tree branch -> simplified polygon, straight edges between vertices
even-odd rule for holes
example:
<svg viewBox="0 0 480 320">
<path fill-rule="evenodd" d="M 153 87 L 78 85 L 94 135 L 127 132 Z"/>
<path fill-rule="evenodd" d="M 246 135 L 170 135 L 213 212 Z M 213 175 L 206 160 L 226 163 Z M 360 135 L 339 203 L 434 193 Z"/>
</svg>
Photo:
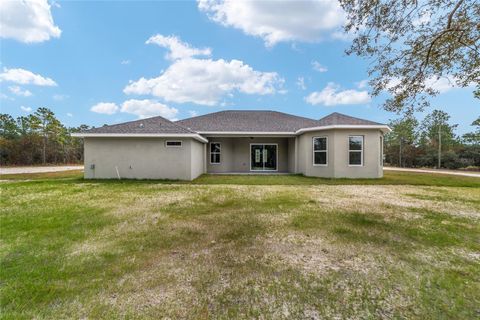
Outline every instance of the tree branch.
<svg viewBox="0 0 480 320">
<path fill-rule="evenodd" d="M 445 29 L 449 29 L 451 28 L 452 20 L 453 22 L 453 17 L 455 13 L 464 1 L 465 0 L 460 0 L 455 6 L 448 16 L 447 28 Z"/>
</svg>

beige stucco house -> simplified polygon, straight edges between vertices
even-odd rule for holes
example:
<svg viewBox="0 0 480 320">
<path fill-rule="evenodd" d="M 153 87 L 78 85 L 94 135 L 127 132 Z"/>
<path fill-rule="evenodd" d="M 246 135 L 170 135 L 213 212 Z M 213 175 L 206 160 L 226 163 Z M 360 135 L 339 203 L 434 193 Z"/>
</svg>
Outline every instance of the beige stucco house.
<svg viewBox="0 0 480 320">
<path fill-rule="evenodd" d="M 386 125 L 337 113 L 333 113 L 319 120 L 311 119 L 273 111 L 222 111 L 173 122 L 161 117 L 155 117 L 92 129 L 75 135 L 84 138 L 84 150 L 85 178 L 105 179 L 116 178 L 139 179 L 171 179 L 192 180 L 204 173 L 253 173 L 257 174 L 286 173 L 294 173 L 318 177 L 341 178 L 379 178 L 383 176 L 383 135 L 390 130 Z"/>
</svg>

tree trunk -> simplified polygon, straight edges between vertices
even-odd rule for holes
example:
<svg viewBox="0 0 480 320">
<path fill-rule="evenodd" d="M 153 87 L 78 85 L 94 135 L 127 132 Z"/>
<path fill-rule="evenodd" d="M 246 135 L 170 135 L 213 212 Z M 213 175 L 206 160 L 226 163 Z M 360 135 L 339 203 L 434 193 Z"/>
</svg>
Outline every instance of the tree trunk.
<svg viewBox="0 0 480 320">
<path fill-rule="evenodd" d="M 439 170 L 441 167 L 441 126 L 439 126 L 439 132 L 438 130 L 439 136 L 438 153 L 438 166 L 437 166 Z"/>
<path fill-rule="evenodd" d="M 47 138 L 45 135 L 43 138 L 43 146 L 42 161 L 45 166 L 46 163 L 46 150 Z"/>
</svg>

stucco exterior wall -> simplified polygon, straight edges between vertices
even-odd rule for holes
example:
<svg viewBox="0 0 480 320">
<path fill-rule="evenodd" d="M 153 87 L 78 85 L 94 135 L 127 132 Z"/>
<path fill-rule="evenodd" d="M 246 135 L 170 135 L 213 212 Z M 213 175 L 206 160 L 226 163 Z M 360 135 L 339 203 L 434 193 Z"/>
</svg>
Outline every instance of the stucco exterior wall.
<svg viewBox="0 0 480 320">
<path fill-rule="evenodd" d="M 334 151 L 335 149 L 335 131 L 330 130 L 328 131 L 308 132 L 298 137 L 298 149 L 299 172 L 307 176 L 328 177 L 334 177 L 334 168 L 336 163 Z M 327 166 L 315 166 L 313 163 L 313 137 L 327 137 Z"/>
<path fill-rule="evenodd" d="M 233 172 L 234 155 L 233 144 L 231 140 L 233 138 L 224 138 L 208 137 L 209 142 L 207 145 L 206 159 L 207 165 L 207 173 L 216 173 Z M 214 142 L 221 144 L 221 153 L 220 157 L 221 157 L 220 163 L 216 164 L 212 164 L 210 160 L 210 143 Z"/>
<path fill-rule="evenodd" d="M 345 177 L 352 178 L 379 178 L 383 177 L 383 167 L 381 163 L 382 151 L 380 141 L 380 139 L 383 135 L 380 130 L 337 130 L 335 137 L 335 178 L 341 178 Z M 364 151 L 363 166 L 348 166 L 348 158 L 349 136 L 353 135 L 364 135 Z"/>
<path fill-rule="evenodd" d="M 221 164 L 210 164 L 210 146 L 190 138 L 85 138 L 84 148 L 85 152 L 85 178 L 108 179 L 117 179 L 116 167 L 121 178 L 136 179 L 170 179 L 193 180 L 204 172 L 215 173 L 227 173 L 232 172 L 249 173 L 262 171 L 250 171 L 250 144 L 277 144 L 277 172 L 301 173 L 307 176 L 342 178 L 379 178 L 383 176 L 381 139 L 383 135 L 380 130 L 366 129 L 358 130 L 336 129 L 327 131 L 307 132 L 295 138 L 261 137 L 234 137 L 224 138 L 208 137 L 209 142 L 221 142 Z M 348 166 L 348 138 L 352 135 L 359 135 L 364 136 L 363 166 Z M 328 153 L 328 162 L 326 166 L 313 166 L 313 137 L 327 137 Z M 166 147 L 165 140 L 177 140 L 182 141 L 182 147 Z"/>
<path fill-rule="evenodd" d="M 134 179 L 170 179 L 191 180 L 195 178 L 199 173 L 203 172 L 203 151 L 200 143 L 192 139 L 187 139 L 139 138 L 85 138 L 84 143 L 84 150 L 85 178 L 89 179 L 93 178 L 98 179 L 117 179 L 116 167 L 121 178 Z M 182 141 L 182 147 L 166 147 L 165 142 L 167 140 Z M 93 169 L 90 167 L 94 165 Z"/>
<path fill-rule="evenodd" d="M 191 150 L 191 155 L 190 159 L 191 163 L 191 174 L 190 179 L 193 179 L 192 180 L 196 178 L 205 172 L 204 169 L 204 163 L 205 159 L 204 152 L 204 144 L 196 140 L 191 139 L 193 140 L 190 140 Z"/>
<path fill-rule="evenodd" d="M 210 142 L 217 142 L 221 143 L 221 164 L 210 164 L 210 145 L 208 145 L 206 158 L 207 160 L 207 173 L 221 173 L 236 172 L 243 173 L 252 172 L 250 169 L 250 144 L 255 143 L 261 144 L 264 143 L 273 143 L 278 145 L 277 150 L 277 157 L 278 155 L 277 166 L 278 172 L 289 172 L 288 142 L 288 138 L 264 137 L 237 137 L 227 138 L 207 137 Z M 252 171 L 256 173 L 261 171 Z"/>
<path fill-rule="evenodd" d="M 369 130 L 365 129 L 361 130 L 339 129 L 325 131 L 309 132 L 299 136 L 298 149 L 298 172 L 308 176 L 340 178 L 379 178 L 383 176 L 383 167 L 381 163 L 381 151 L 380 138 L 383 133 L 379 130 Z M 364 136 L 364 158 L 362 166 L 349 166 L 348 162 L 349 156 L 348 148 L 349 146 L 349 135 L 359 135 Z M 327 157 L 328 161 L 326 166 L 317 166 L 313 165 L 313 137 L 323 137 L 327 137 L 328 153 Z"/>
</svg>

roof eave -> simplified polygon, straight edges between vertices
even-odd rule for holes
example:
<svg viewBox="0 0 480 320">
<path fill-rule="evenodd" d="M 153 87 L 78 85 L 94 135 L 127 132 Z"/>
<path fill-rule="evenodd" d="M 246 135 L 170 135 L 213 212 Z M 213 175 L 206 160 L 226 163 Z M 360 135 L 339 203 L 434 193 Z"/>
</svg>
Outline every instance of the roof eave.
<svg viewBox="0 0 480 320">
<path fill-rule="evenodd" d="M 248 136 L 246 137 L 255 136 L 268 136 L 272 137 L 279 136 L 283 137 L 288 136 L 292 136 L 292 137 L 296 135 L 294 131 L 288 132 L 269 132 L 247 131 L 198 131 L 198 133 L 205 136 L 226 137 L 243 137 Z"/>
<path fill-rule="evenodd" d="M 295 132 L 297 135 L 300 134 L 307 132 L 316 131 L 320 131 L 338 129 L 375 129 L 380 130 L 384 133 L 388 133 L 392 130 L 386 125 L 326 125 L 328 126 L 323 126 L 304 128 L 300 129 Z"/>
<path fill-rule="evenodd" d="M 101 137 L 110 138 L 192 138 L 203 143 L 207 143 L 209 141 L 203 137 L 198 134 L 188 133 L 180 134 L 182 133 L 73 133 L 72 136 L 82 138 L 103 138 Z"/>
</svg>

